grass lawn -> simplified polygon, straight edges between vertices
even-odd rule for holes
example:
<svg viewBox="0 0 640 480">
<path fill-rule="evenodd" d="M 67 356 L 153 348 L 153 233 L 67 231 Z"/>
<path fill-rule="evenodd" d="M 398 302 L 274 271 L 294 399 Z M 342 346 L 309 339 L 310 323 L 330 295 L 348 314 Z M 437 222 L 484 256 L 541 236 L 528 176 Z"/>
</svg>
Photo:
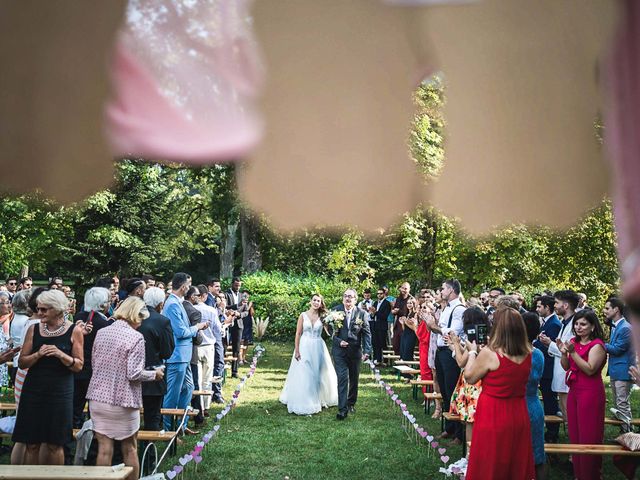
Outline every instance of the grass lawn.
<svg viewBox="0 0 640 480">
<path fill-rule="evenodd" d="M 205 454 L 205 460 L 199 466 L 198 473 L 204 472 L 203 478 L 231 480 L 236 479 L 344 479 L 409 479 L 443 477 L 437 471 L 441 464 L 410 440 L 402 426 L 400 413 L 394 409 L 373 379 L 368 366 L 363 365 L 356 414 L 339 423 L 335 418 L 338 408 L 332 408 L 310 417 L 291 415 L 278 400 L 291 359 L 293 344 L 279 344 L 266 342 L 267 354 L 260 359 L 256 373 L 242 391 L 238 407 L 225 420 L 218 436 Z M 439 422 L 434 420 L 425 421 L 422 407 L 411 399 L 411 387 L 402 385 L 401 390 L 412 412 L 430 432 L 440 433 Z M 236 383 L 228 382 L 225 386 L 226 399 L 230 397 Z M 458 450 L 451 454 L 452 460 L 460 457 Z M 390 373 L 384 377 L 392 378 Z"/>
<path fill-rule="evenodd" d="M 310 417 L 291 416 L 278 399 L 291 359 L 293 344 L 265 342 L 266 354 L 260 359 L 256 373 L 243 389 L 238 406 L 233 413 L 224 420 L 219 434 L 205 454 L 205 460 L 199 465 L 198 474 L 203 478 L 231 480 L 240 479 L 354 479 L 410 479 L 445 478 L 437 471 L 442 464 L 437 455 L 427 455 L 427 449 L 418 447 L 415 440 L 410 440 L 402 425 L 400 412 L 392 407 L 373 379 L 368 366 L 363 365 L 360 380 L 360 390 L 356 413 L 342 422 L 335 421 L 336 407 Z M 391 383 L 420 423 L 432 434 L 440 433 L 440 422 L 425 416 L 419 403 L 412 399 L 411 387 L 396 381 L 395 376 L 389 369 L 382 371 L 384 380 Z M 556 480 L 573 478 L 567 458 L 556 457 L 550 466 L 549 479 Z M 610 456 L 604 458 L 604 479 L 620 479 L 624 477 L 613 467 Z M 447 448 L 452 461 L 459 459 L 462 451 L 459 447 Z M 228 381 L 224 388 L 226 398 L 230 398 L 237 382 Z M 617 427 L 607 427 L 605 434 L 607 440 L 617 436 Z M 637 393 L 634 393 L 634 412 L 638 411 Z M 561 427 L 561 442 L 568 442 L 565 433 Z M 184 445 L 180 450 L 181 454 L 187 451 Z"/>
</svg>

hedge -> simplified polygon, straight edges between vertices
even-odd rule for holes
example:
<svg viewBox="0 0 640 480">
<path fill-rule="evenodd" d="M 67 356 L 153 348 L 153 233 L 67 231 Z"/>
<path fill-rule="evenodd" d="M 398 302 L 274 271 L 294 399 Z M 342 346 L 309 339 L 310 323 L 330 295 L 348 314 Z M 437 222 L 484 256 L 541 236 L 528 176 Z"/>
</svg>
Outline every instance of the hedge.
<svg viewBox="0 0 640 480">
<path fill-rule="evenodd" d="M 311 296 L 315 293 L 320 293 L 324 297 L 327 308 L 341 303 L 343 291 L 350 286 L 360 291 L 359 285 L 348 285 L 341 281 L 314 275 L 301 276 L 278 272 L 259 272 L 254 274 L 243 276 L 243 288 L 249 291 L 258 317 L 262 319 L 269 317 L 270 321 L 264 338 L 284 340 L 292 340 L 295 334 L 296 323 L 300 313 L 308 309 Z"/>
</svg>

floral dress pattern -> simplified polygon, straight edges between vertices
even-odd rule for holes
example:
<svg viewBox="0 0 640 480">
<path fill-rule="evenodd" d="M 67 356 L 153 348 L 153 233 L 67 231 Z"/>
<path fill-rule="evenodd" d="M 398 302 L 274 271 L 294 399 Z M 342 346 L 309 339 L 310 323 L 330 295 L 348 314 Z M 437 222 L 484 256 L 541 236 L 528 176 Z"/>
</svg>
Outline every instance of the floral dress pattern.
<svg viewBox="0 0 640 480">
<path fill-rule="evenodd" d="M 464 378 L 464 369 L 460 375 L 450 403 L 450 413 L 460 416 L 462 421 L 468 423 L 473 423 L 478 400 L 482 389 L 482 382 L 481 380 L 474 384 L 468 384 Z"/>
</svg>

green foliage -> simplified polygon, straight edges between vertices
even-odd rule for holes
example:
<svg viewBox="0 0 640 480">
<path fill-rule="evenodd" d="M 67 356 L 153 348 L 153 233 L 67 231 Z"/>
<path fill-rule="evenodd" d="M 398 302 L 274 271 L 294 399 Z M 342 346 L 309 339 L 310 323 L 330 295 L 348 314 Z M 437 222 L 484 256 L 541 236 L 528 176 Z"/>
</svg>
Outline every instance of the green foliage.
<svg viewBox="0 0 640 480">
<path fill-rule="evenodd" d="M 414 95 L 414 102 L 416 106 L 416 113 L 413 120 L 409 143 L 412 155 L 420 171 L 427 179 L 435 177 L 440 173 L 444 162 L 444 128 L 445 124 L 442 114 L 442 108 L 444 101 L 444 88 L 439 77 L 435 76 L 419 86 Z"/>
<path fill-rule="evenodd" d="M 262 318 L 270 317 L 270 323 L 266 333 L 266 338 L 292 339 L 294 335 L 298 316 L 309 308 L 309 302 L 313 294 L 319 293 L 324 297 L 327 307 L 335 306 L 341 302 L 344 290 L 349 287 L 361 288 L 362 284 L 352 284 L 330 279 L 319 275 L 307 275 L 303 276 L 278 272 L 260 272 L 243 277 L 243 287 L 251 292 L 251 300 L 255 303 L 256 315 Z"/>
</svg>

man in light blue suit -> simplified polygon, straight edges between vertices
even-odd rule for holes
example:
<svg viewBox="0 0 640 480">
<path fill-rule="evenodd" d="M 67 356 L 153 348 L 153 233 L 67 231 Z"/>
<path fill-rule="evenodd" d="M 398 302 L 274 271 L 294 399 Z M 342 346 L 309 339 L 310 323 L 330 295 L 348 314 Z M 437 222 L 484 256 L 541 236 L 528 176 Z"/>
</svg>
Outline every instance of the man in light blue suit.
<svg viewBox="0 0 640 480">
<path fill-rule="evenodd" d="M 163 408 L 178 409 L 185 409 L 190 403 L 194 386 L 190 364 L 192 353 L 193 340 L 199 330 L 206 328 L 208 323 L 202 322 L 190 327 L 190 322 L 183 305 L 183 298 L 191 285 L 191 277 L 185 273 L 176 273 L 172 280 L 172 292 L 166 300 L 162 311 L 163 315 L 170 319 L 175 345 L 172 356 L 166 361 L 167 365 L 166 379 L 167 383 L 167 391 L 164 397 Z M 171 416 L 163 416 L 164 430 L 171 431 Z"/>
<path fill-rule="evenodd" d="M 629 368 L 635 364 L 635 355 L 632 346 L 631 326 L 624 317 L 624 303 L 618 298 L 612 297 L 607 300 L 604 309 L 605 320 L 612 328 L 610 340 L 605 346 L 609 355 L 608 366 L 608 374 L 615 404 L 615 407 L 610 409 L 613 414 L 625 424 L 620 428 L 625 432 L 630 431 L 630 422 L 632 417 L 629 399 L 632 385 Z"/>
</svg>

